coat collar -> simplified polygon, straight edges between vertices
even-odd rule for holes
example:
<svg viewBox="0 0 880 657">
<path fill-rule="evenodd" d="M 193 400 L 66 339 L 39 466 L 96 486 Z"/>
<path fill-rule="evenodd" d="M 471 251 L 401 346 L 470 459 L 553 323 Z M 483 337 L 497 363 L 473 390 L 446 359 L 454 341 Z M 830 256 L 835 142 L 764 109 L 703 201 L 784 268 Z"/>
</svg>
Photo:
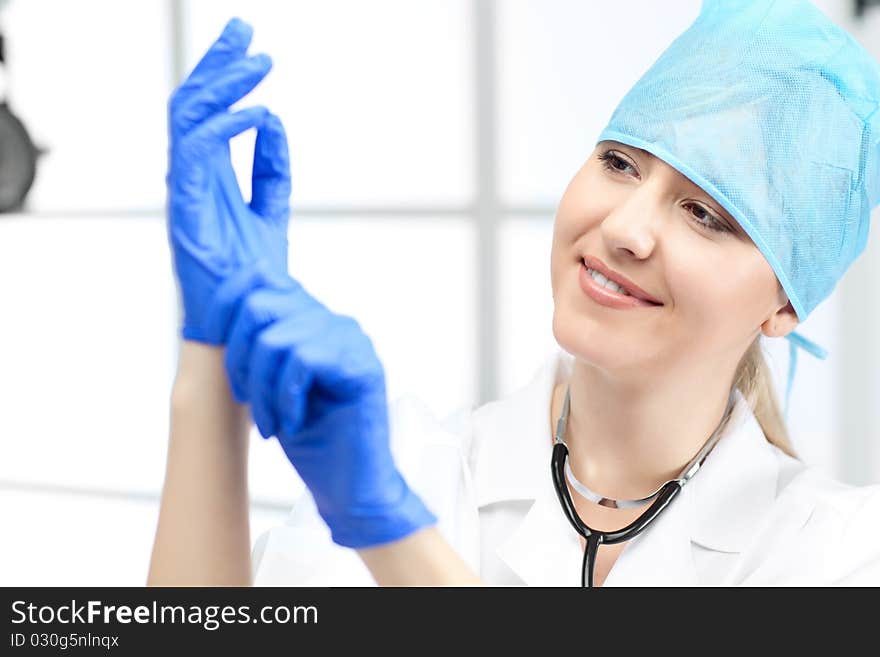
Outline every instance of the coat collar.
<svg viewBox="0 0 880 657">
<path fill-rule="evenodd" d="M 556 350 L 526 385 L 505 398 L 477 408 L 472 416 L 474 447 L 472 467 L 478 507 L 513 500 L 535 501 L 508 538 L 498 548 L 498 555 L 530 586 L 579 586 L 582 552 L 577 536 L 561 510 L 551 478 L 550 461 L 552 450 L 550 399 L 554 385 L 568 379 L 575 358 L 562 350 Z M 776 456 L 742 395 L 737 392 L 737 401 L 727 429 L 696 475 L 685 487 L 679 496 L 648 529 L 627 544 L 607 577 L 604 585 L 699 584 L 692 558 L 692 542 L 711 550 L 729 553 L 742 552 L 753 535 L 753 531 L 776 497 L 778 468 Z"/>
</svg>

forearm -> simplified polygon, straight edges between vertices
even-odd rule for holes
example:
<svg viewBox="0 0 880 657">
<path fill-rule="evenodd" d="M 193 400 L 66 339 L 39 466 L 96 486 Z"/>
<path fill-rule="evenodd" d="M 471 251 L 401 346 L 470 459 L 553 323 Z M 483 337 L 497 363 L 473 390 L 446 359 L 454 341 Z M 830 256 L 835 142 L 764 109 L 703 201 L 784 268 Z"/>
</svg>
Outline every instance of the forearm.
<svg viewBox="0 0 880 657">
<path fill-rule="evenodd" d="M 402 539 L 387 544 L 356 550 L 379 586 L 473 586 L 482 585 L 482 581 L 450 546 L 436 527 L 432 526 L 418 531 Z"/>
<path fill-rule="evenodd" d="M 247 457 L 249 426 L 249 413 L 246 406 L 236 403 L 230 392 L 224 368 L 223 349 L 185 340 L 181 346 L 179 366 L 171 397 L 170 433 L 165 480 L 147 585 L 251 585 L 251 577 Z"/>
</svg>

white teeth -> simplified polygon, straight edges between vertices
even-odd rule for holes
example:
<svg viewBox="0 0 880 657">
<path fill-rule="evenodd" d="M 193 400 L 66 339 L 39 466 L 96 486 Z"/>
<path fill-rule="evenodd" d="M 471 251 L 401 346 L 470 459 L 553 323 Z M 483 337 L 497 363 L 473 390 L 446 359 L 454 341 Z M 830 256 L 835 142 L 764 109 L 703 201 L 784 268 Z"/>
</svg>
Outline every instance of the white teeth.
<svg viewBox="0 0 880 657">
<path fill-rule="evenodd" d="M 609 280 L 605 276 L 598 272 L 589 268 L 587 268 L 588 273 L 601 285 L 610 290 L 627 296 L 631 296 L 626 290 L 614 282 Z"/>
</svg>

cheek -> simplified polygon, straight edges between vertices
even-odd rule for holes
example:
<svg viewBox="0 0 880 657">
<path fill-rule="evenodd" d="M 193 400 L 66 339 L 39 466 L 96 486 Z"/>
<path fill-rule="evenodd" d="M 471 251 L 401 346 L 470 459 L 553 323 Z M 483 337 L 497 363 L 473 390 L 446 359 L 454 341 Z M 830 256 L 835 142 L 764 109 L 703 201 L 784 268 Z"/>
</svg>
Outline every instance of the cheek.
<svg viewBox="0 0 880 657">
<path fill-rule="evenodd" d="M 616 197 L 618 193 L 613 186 L 605 184 L 592 172 L 588 168 L 584 168 L 573 178 L 564 191 L 557 208 L 556 219 L 559 229 L 559 234 L 562 239 L 575 239 L 607 216 L 618 203 Z"/>
<path fill-rule="evenodd" d="M 609 190 L 605 188 L 599 188 L 589 176 L 582 172 L 573 179 L 565 190 L 557 208 L 554 223 L 551 256 L 554 278 L 557 268 L 568 267 L 578 255 L 577 246 L 582 245 L 585 234 L 595 229 L 612 210 L 615 202 Z"/>
<path fill-rule="evenodd" d="M 750 254 L 745 257 L 738 257 L 732 254 L 707 251 L 711 257 L 691 260 L 689 268 L 673 268 L 670 272 L 671 292 L 680 313 L 691 328 L 712 329 L 708 334 L 719 336 L 738 336 L 751 331 L 763 321 L 767 303 L 773 293 L 774 278 L 768 267 L 762 267 Z M 719 268 L 719 260 L 729 264 Z M 766 276 L 769 270 L 772 277 Z"/>
</svg>

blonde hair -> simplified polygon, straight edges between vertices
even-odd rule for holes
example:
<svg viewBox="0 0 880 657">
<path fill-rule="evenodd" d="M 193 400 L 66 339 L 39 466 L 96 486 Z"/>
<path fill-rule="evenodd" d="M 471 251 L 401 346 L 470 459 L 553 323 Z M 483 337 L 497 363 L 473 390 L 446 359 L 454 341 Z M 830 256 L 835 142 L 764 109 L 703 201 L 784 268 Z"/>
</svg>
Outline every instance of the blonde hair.
<svg viewBox="0 0 880 657">
<path fill-rule="evenodd" d="M 793 458 L 799 458 L 791 444 L 789 435 L 773 385 L 771 373 L 764 356 L 759 334 L 743 355 L 734 378 L 733 386 L 739 389 L 755 416 L 768 442 L 774 445 Z M 724 419 L 725 426 L 730 417 Z"/>
</svg>

